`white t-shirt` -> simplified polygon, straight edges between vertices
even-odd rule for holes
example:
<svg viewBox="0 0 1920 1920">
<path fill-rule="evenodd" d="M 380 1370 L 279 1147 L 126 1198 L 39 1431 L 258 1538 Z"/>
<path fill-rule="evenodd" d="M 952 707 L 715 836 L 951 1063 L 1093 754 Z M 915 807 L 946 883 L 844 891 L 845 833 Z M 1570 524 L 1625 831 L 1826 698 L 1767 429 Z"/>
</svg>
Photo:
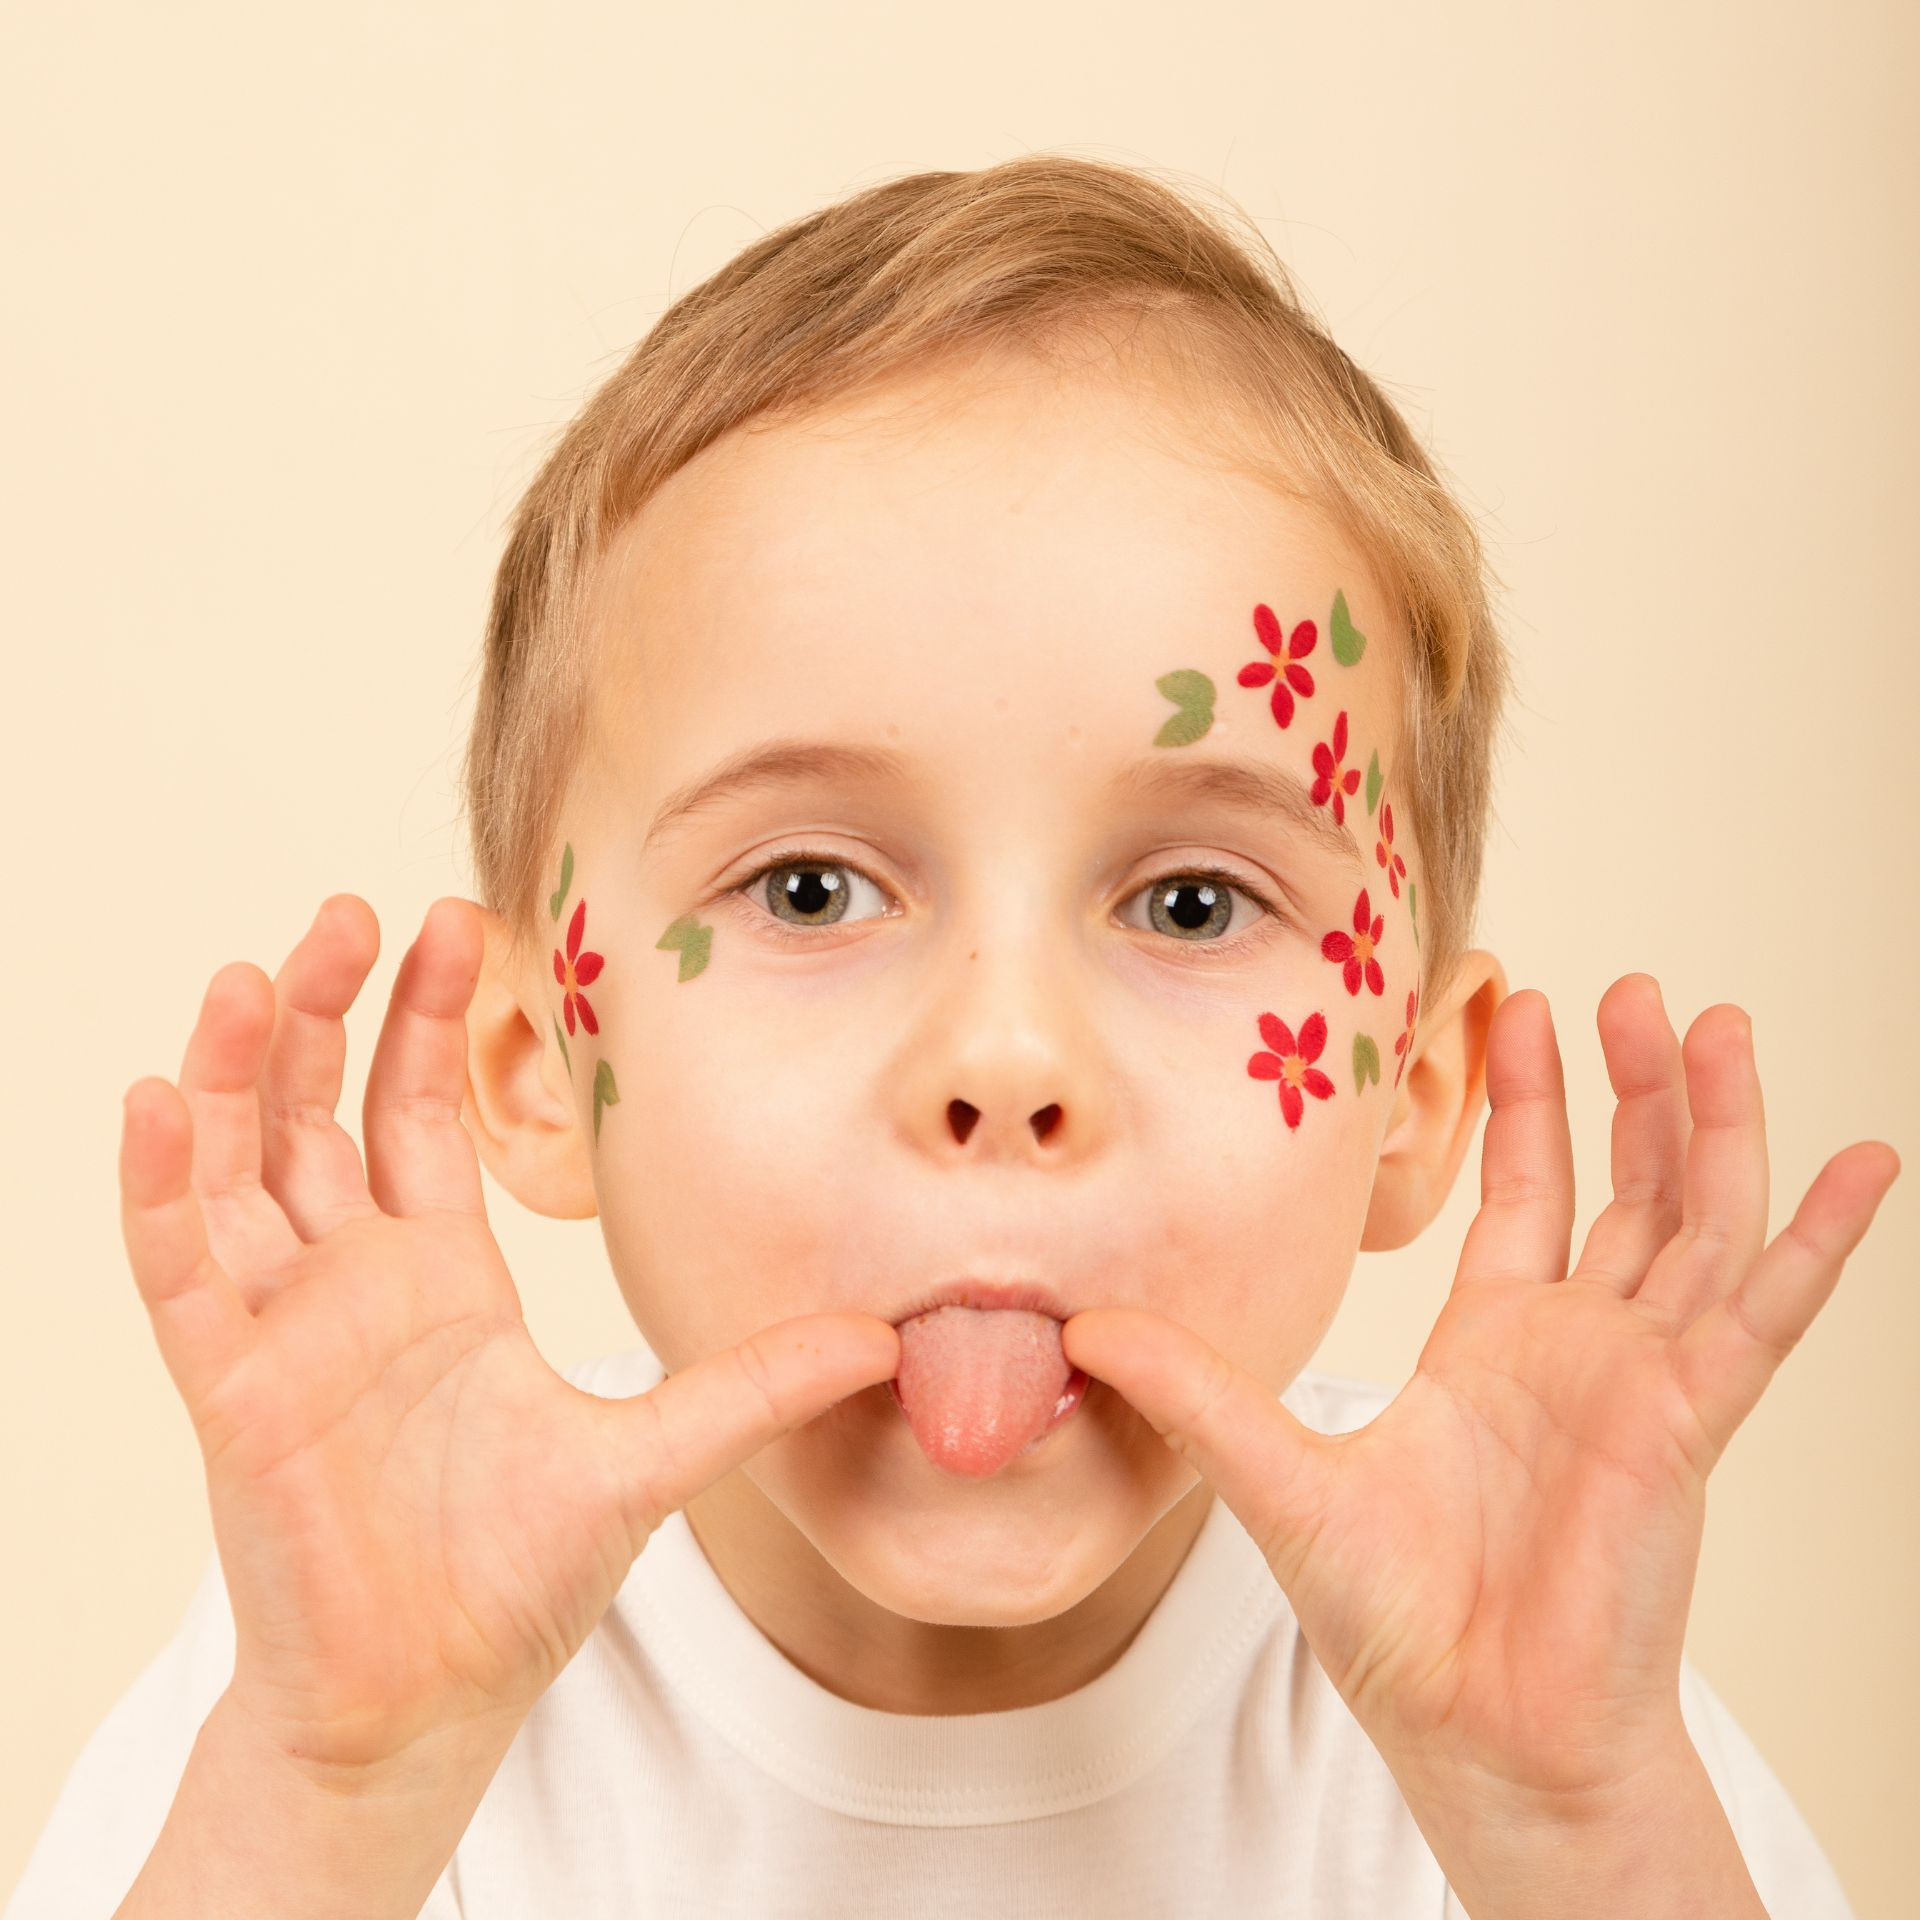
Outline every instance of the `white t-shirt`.
<svg viewBox="0 0 1920 1920">
<path fill-rule="evenodd" d="M 1111 1668 L 1075 1693 L 1031 1708 L 958 1716 L 897 1715 L 846 1702 L 801 1673 L 741 1613 L 677 1512 L 651 1538 L 605 1616 L 525 1721 L 423 1910 L 424 1920 L 648 1920 L 655 1916 L 953 1920 L 1059 1920 L 1060 1915 L 1293 1917 L 1312 1920 L 1464 1920 L 1461 1908 L 1378 1754 L 1325 1676 L 1260 1554 L 1229 1507 L 1216 1499 L 1188 1555 L 1145 1625 Z M 4 1920 L 108 1920 L 153 1846 L 199 1727 L 232 1674 L 234 1628 L 216 1553 L 177 1632 L 98 1726 L 75 1761 Z M 1786 1793 L 1716 1695 L 1684 1664 L 1682 1713 L 1774 1920 L 1854 1920 L 1832 1868 Z M 1393 1397 L 1389 1388 L 1306 1370 L 1281 1397 L 1301 1420 L 1325 1433 L 1360 1427 Z M 662 1377 L 658 1361 L 642 1346 L 574 1367 L 566 1378 L 607 1398 L 645 1391 Z"/>
</svg>

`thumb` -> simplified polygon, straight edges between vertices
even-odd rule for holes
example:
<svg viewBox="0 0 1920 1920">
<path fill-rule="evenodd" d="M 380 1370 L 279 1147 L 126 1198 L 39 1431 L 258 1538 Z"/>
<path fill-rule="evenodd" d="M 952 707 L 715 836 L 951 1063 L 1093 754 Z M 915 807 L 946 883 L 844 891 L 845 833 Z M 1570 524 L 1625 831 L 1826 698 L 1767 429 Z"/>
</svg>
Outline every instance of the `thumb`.
<svg viewBox="0 0 1920 1920">
<path fill-rule="evenodd" d="M 1288 1586 L 1318 1528 L 1331 1491 L 1336 1442 L 1301 1423 L 1260 1380 L 1225 1357 L 1192 1330 L 1157 1313 L 1141 1309 L 1099 1308 L 1076 1314 L 1063 1327 L 1063 1346 L 1070 1362 L 1115 1389 L 1151 1424 L 1167 1444 L 1210 1482 L 1264 1554 L 1281 1585 Z"/>
<path fill-rule="evenodd" d="M 806 1424 L 851 1393 L 897 1376 L 900 1356 L 898 1332 L 883 1319 L 854 1312 L 800 1316 L 763 1329 L 735 1347 L 704 1357 L 642 1395 L 596 1400 L 597 1415 L 618 1466 L 626 1510 L 643 1543 L 665 1518 L 774 1440 Z"/>
</svg>

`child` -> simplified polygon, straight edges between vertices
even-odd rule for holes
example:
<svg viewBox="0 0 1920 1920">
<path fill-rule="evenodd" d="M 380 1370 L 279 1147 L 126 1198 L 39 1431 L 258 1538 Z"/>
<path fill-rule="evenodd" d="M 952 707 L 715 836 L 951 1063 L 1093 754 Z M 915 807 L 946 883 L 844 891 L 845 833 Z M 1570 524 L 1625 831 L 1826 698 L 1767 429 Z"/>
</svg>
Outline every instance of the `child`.
<svg viewBox="0 0 1920 1920">
<path fill-rule="evenodd" d="M 1770 1246 L 1762 1105 L 1743 1013 L 1713 1006 L 1678 1041 L 1650 976 L 1624 975 L 1597 1017 L 1615 1093 L 1614 1198 L 1573 1263 L 1571 1153 L 1554 1023 L 1470 936 L 1505 673 L 1476 534 L 1389 402 L 1300 310 L 1281 268 L 1149 175 L 1050 156 L 890 182 L 767 236 L 675 305 L 571 425 L 520 505 L 499 575 L 465 776 L 481 899 L 438 901 L 400 966 L 366 1090 L 366 1165 L 334 1118 L 350 1006 L 379 945 L 367 903 L 333 895 L 273 981 L 245 962 L 215 974 L 178 1080 L 133 1083 L 122 1142 L 123 1222 L 133 1272 L 204 1452 L 217 1552 L 184 1625 L 82 1752 L 9 1913 L 17 1920 L 225 1913 L 486 1920 L 672 1915 L 1780 1916 L 1845 1916 L 1837 1880 L 1777 1780 L 1681 1653 L 1711 1466 L 1832 1289 L 1900 1164 L 1880 1141 L 1836 1154 Z M 1414 1377 L 1399 1393 L 1306 1370 L 1361 1250 L 1406 1245 L 1442 1207 L 1486 1101 L 1481 1207 Z M 644 1346 L 556 1376 L 533 1346 L 484 1214 L 478 1163 L 542 1214 L 597 1217 Z"/>
</svg>

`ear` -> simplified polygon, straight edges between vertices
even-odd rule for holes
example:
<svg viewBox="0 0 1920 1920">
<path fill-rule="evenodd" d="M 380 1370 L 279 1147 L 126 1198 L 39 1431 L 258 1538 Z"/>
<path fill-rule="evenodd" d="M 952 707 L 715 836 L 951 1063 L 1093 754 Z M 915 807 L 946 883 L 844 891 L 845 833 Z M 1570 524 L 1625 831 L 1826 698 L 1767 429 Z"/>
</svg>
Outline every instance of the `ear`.
<svg viewBox="0 0 1920 1920">
<path fill-rule="evenodd" d="M 1421 1006 L 1416 1017 L 1415 1052 L 1405 1069 L 1381 1150 L 1360 1247 L 1364 1251 L 1386 1251 L 1408 1244 L 1427 1226 L 1443 1205 L 1485 1106 L 1485 1070 L 1488 1034 L 1494 1011 L 1509 991 L 1499 959 L 1483 949 L 1465 952 L 1443 1001 L 1433 1011 Z"/>
<path fill-rule="evenodd" d="M 480 974 L 467 1011 L 467 1082 L 461 1117 L 486 1167 L 508 1191 L 534 1212 L 554 1218 L 588 1218 L 598 1213 L 587 1139 L 573 1091 L 572 1074 L 582 1071 L 583 1059 L 575 1054 L 571 1074 L 556 1031 L 551 1001 L 525 954 L 515 963 L 505 922 L 496 911 L 483 907 L 484 943 Z"/>
</svg>

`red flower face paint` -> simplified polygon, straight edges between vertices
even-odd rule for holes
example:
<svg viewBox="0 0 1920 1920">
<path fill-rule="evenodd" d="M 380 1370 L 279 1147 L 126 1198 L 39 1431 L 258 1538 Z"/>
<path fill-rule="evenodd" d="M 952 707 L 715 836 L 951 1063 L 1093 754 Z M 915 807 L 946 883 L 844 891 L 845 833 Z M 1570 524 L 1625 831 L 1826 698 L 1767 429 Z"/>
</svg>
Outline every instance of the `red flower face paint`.
<svg viewBox="0 0 1920 1920">
<path fill-rule="evenodd" d="M 1326 804 L 1330 798 L 1333 813 L 1337 823 L 1344 824 L 1344 795 L 1356 791 L 1361 778 L 1360 768 L 1343 769 L 1342 765 L 1348 742 L 1348 715 L 1341 709 L 1336 720 L 1331 744 L 1316 743 L 1312 757 L 1317 777 L 1311 789 L 1311 797 L 1315 804 Z"/>
<path fill-rule="evenodd" d="M 597 979 L 605 961 L 599 953 L 580 953 L 587 904 L 582 896 L 571 919 L 564 958 L 559 948 L 554 953 L 555 977 L 563 989 L 566 1031 L 575 1032 L 576 1016 L 589 1035 L 597 1036 L 599 1026 L 581 988 Z M 604 1108 L 621 1101 L 611 1063 L 603 1056 L 596 1061 L 593 1085 L 593 1134 L 597 1147 Z M 564 849 L 559 886 L 549 898 L 550 915 L 557 921 L 570 891 L 574 870 L 574 856 L 570 841 Z M 558 1018 L 553 1019 L 554 1030 L 570 1082 L 573 1077 L 571 1056 Z"/>
<path fill-rule="evenodd" d="M 1270 706 L 1275 722 L 1284 729 L 1293 717 L 1295 693 L 1304 698 L 1314 693 L 1314 681 L 1308 669 L 1297 662 L 1312 652 L 1317 640 L 1317 627 L 1311 619 L 1299 621 L 1284 642 L 1280 622 L 1271 608 L 1263 603 L 1255 607 L 1253 617 L 1256 634 L 1273 659 L 1251 662 L 1239 669 L 1238 685 L 1251 688 L 1273 684 Z"/>
<path fill-rule="evenodd" d="M 1297 1041 L 1291 1029 L 1275 1015 L 1265 1011 L 1256 1018 L 1260 1034 L 1270 1051 L 1256 1052 L 1248 1061 L 1247 1072 L 1256 1079 L 1277 1081 L 1280 1106 L 1289 1129 L 1298 1127 L 1304 1108 L 1303 1091 L 1323 1101 L 1333 1095 L 1333 1083 L 1327 1075 L 1310 1064 L 1320 1056 L 1327 1038 L 1327 1024 L 1323 1014 L 1317 1010 L 1302 1024 Z"/>
<path fill-rule="evenodd" d="M 1404 860 L 1393 848 L 1393 824 L 1391 806 L 1383 800 L 1380 809 L 1380 837 L 1376 842 L 1376 862 L 1387 871 L 1393 896 L 1398 899 L 1400 892 L 1400 877 L 1407 871 Z"/>
<path fill-rule="evenodd" d="M 1414 1030 L 1418 996 L 1418 989 L 1409 989 L 1406 1006 L 1405 1027 L 1395 1044 L 1395 1051 L 1399 1058 L 1394 1085 L 1398 1086 L 1410 1053 L 1410 1045 Z"/>
<path fill-rule="evenodd" d="M 1344 985 L 1350 994 L 1359 994 L 1362 978 L 1376 996 L 1384 993 L 1384 975 L 1376 954 L 1383 933 L 1384 915 L 1370 915 L 1369 895 L 1364 887 L 1358 894 L 1354 909 L 1352 934 L 1337 929 L 1324 935 L 1321 950 L 1324 958 L 1344 964 Z"/>
<path fill-rule="evenodd" d="M 577 1007 L 579 1021 L 589 1035 L 597 1035 L 599 1030 L 592 1008 L 581 989 L 597 979 L 604 965 L 604 957 L 596 952 L 581 952 L 587 903 L 582 895 L 572 916 L 567 934 L 565 956 L 556 948 L 553 955 L 555 978 L 563 987 L 565 1023 L 569 1034 L 575 1032 Z"/>
</svg>

